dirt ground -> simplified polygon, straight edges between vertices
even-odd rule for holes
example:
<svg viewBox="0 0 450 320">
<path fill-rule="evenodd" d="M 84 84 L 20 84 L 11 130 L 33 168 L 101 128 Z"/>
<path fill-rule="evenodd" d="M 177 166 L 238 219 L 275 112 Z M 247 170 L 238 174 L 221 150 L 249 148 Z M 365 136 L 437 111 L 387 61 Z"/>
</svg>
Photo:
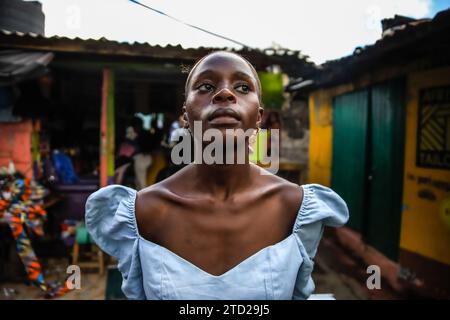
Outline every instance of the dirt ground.
<svg viewBox="0 0 450 320">
<path fill-rule="evenodd" d="M 333 237 L 324 236 L 321 241 L 315 261 L 315 267 L 313 273 L 313 277 L 316 287 L 315 293 L 333 293 L 337 300 L 394 300 L 407 298 L 400 295 L 382 282 L 381 289 L 375 289 L 371 290 L 367 288 L 366 281 L 369 276 L 366 272 L 367 266 L 360 260 L 356 257 L 354 257 L 347 252 L 334 241 Z"/>
<path fill-rule="evenodd" d="M 62 300 L 105 300 L 105 292 L 107 279 L 106 274 L 100 275 L 94 270 L 81 270 L 82 277 L 81 280 L 81 288 L 79 289 L 70 291 L 63 296 L 55 299 Z M 7 300 L 11 299 L 16 300 L 42 300 L 46 299 L 42 291 L 38 288 L 34 286 L 19 282 L 9 282 L 5 283 L 0 283 L 1 292 L 0 293 L 0 300 Z M 64 279 L 64 275 L 60 275 L 59 279 Z M 49 280 L 57 277 L 48 277 Z"/>
</svg>

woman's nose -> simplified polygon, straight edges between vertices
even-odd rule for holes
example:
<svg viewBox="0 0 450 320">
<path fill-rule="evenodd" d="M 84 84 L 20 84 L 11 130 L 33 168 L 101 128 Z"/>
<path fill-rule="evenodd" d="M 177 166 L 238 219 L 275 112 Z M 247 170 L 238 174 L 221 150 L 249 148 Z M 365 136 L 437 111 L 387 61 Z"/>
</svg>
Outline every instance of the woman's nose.
<svg viewBox="0 0 450 320">
<path fill-rule="evenodd" d="M 213 99 L 213 103 L 224 103 L 222 102 L 236 103 L 236 97 L 228 88 L 224 88 L 222 89 L 214 95 Z"/>
</svg>

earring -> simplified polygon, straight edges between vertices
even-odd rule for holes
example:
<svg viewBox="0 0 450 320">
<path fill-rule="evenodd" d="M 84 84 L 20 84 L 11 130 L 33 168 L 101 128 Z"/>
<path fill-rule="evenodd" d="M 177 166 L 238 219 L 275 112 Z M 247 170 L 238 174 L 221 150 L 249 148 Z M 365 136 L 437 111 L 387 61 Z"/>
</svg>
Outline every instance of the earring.
<svg viewBox="0 0 450 320">
<path fill-rule="evenodd" d="M 188 123 L 186 121 L 184 127 L 185 128 L 183 128 L 186 134 L 189 135 L 193 136 L 193 135 Z"/>
<path fill-rule="evenodd" d="M 187 115 L 185 112 L 183 116 L 184 126 L 184 130 L 189 134 L 192 136 L 193 136 L 193 135 L 190 129 Z"/>
<path fill-rule="evenodd" d="M 250 153 L 253 153 L 254 151 L 253 145 L 256 143 L 258 134 L 259 134 L 259 127 L 257 127 L 256 130 L 254 130 L 253 134 L 250 136 L 249 141 L 249 149 Z"/>
</svg>

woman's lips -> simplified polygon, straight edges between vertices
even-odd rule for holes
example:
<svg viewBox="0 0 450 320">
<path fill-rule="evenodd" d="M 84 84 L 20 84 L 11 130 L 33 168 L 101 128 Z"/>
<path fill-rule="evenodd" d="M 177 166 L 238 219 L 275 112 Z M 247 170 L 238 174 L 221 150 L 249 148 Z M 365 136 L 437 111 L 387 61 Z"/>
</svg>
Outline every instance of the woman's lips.
<svg viewBox="0 0 450 320">
<path fill-rule="evenodd" d="M 218 116 L 210 120 L 209 123 L 214 125 L 236 124 L 240 122 L 238 119 L 237 119 L 231 116 L 225 115 L 221 115 L 223 116 Z"/>
</svg>

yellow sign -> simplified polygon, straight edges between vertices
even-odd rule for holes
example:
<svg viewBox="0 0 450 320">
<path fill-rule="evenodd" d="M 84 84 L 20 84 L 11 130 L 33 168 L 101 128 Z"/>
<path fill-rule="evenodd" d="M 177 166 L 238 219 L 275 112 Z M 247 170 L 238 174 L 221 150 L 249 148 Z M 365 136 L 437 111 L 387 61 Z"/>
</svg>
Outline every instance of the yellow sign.
<svg viewBox="0 0 450 320">
<path fill-rule="evenodd" d="M 421 91 L 419 109 L 418 137 L 417 144 L 417 166 L 421 167 L 445 169 L 450 169 L 450 86 L 445 87 L 437 87 L 425 89 Z"/>
</svg>

